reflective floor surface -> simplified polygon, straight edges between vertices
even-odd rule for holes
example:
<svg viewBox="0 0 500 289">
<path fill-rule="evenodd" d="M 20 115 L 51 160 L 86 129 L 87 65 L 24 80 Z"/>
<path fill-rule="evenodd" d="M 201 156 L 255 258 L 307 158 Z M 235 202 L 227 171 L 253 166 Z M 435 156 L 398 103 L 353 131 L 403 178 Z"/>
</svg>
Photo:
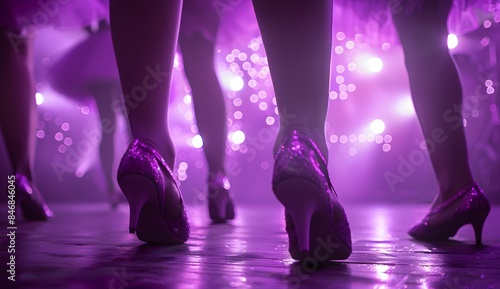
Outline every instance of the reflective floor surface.
<svg viewBox="0 0 500 289">
<path fill-rule="evenodd" d="M 348 260 L 318 265 L 312 262 L 305 264 L 295 262 L 289 257 L 287 239 L 284 229 L 283 211 L 278 204 L 264 207 L 254 206 L 239 206 L 237 219 L 227 224 L 211 224 L 206 217 L 207 213 L 204 207 L 187 207 L 192 227 L 191 239 L 186 244 L 168 247 L 147 245 L 136 239 L 135 235 L 128 234 L 128 207 L 124 205 L 113 211 L 105 204 L 94 205 L 52 205 L 56 217 L 48 222 L 19 223 L 16 233 L 16 283 L 8 281 L 3 270 L 0 288 L 131 288 L 356 288 L 500 288 L 500 206 L 494 206 L 485 226 L 484 240 L 485 246 L 479 248 L 474 246 L 473 232 L 470 225 L 462 228 L 453 241 L 432 244 L 413 241 L 406 233 L 407 229 L 427 211 L 427 205 L 359 205 L 349 204 L 345 206 L 351 226 L 353 241 L 353 253 Z M 8 239 L 2 234 L 2 264 L 6 259 L 5 255 Z"/>
</svg>

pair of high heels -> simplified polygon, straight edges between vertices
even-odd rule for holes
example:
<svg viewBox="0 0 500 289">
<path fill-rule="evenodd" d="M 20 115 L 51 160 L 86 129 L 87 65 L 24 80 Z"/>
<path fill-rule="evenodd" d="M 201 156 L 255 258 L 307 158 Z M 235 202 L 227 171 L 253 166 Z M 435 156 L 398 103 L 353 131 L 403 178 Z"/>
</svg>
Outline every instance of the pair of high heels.
<svg viewBox="0 0 500 289">
<path fill-rule="evenodd" d="M 38 190 L 26 176 L 19 173 L 15 175 L 15 200 L 19 205 L 22 211 L 22 214 L 25 220 L 32 221 L 47 220 L 53 217 L 53 213 L 47 205 L 44 200 L 41 194 Z"/>
<path fill-rule="evenodd" d="M 276 196 L 285 208 L 286 229 L 289 239 L 289 251 L 293 259 L 302 260 L 311 257 L 318 261 L 347 259 L 352 251 L 350 229 L 344 210 L 339 202 L 330 180 L 325 160 L 316 144 L 305 133 L 294 130 L 279 148 L 275 156 L 275 163 L 273 173 L 273 190 Z M 429 212 L 423 220 L 407 232 L 416 239 L 430 241 L 445 240 L 454 236 L 461 227 L 468 224 L 472 225 L 475 232 L 476 244 L 481 244 L 483 226 L 490 210 L 490 205 L 484 193 L 477 184 L 473 183 L 463 188 L 452 197 Z"/>
<path fill-rule="evenodd" d="M 135 139 L 130 145 L 121 160 L 118 171 L 118 183 L 128 201 L 130 209 L 130 224 L 129 229 L 130 233 L 135 233 L 141 241 L 153 243 L 180 244 L 189 240 L 190 228 L 181 193 L 171 170 L 159 152 L 145 140 Z M 209 179 L 209 206 L 210 216 L 214 221 L 219 222 L 234 218 L 234 207 L 229 192 L 229 183 L 224 175 L 218 174 Z"/>
<path fill-rule="evenodd" d="M 482 232 L 485 221 L 490 211 L 490 204 L 483 191 L 475 182 L 464 187 L 460 190 L 452 197 L 433 209 L 425 216 L 423 220 L 410 229 L 408 233 L 416 239 L 426 241 L 438 241 L 445 240 L 454 236 L 463 225 L 471 224 L 475 233 L 476 245 L 481 245 L 482 241 Z"/>
</svg>

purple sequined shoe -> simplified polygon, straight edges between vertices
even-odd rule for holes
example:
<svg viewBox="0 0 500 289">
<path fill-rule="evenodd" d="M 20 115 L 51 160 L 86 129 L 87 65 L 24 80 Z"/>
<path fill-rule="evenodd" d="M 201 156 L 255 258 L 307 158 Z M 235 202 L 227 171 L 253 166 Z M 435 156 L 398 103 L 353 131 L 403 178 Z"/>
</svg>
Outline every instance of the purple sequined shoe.
<svg viewBox="0 0 500 289">
<path fill-rule="evenodd" d="M 208 182 L 208 198 L 209 214 L 211 219 L 215 222 L 224 222 L 228 220 L 234 219 L 235 215 L 234 210 L 234 206 L 230 192 L 229 193 L 230 185 L 227 176 L 221 173 L 209 177 Z"/>
<path fill-rule="evenodd" d="M 482 231 L 484 223 L 490 211 L 490 205 L 488 200 L 479 186 L 475 182 L 463 188 L 455 195 L 429 212 L 422 221 L 409 230 L 409 234 L 417 240 L 432 241 L 445 240 L 454 236 L 461 227 L 467 224 L 471 224 L 475 232 L 476 244 L 480 245 L 482 241 Z"/>
<path fill-rule="evenodd" d="M 171 171 L 163 158 L 152 146 L 140 139 L 135 139 L 130 145 L 121 160 L 118 171 L 118 182 L 129 203 L 130 209 L 130 233 L 136 233 L 138 238 L 145 242 L 175 244 L 180 244 L 186 242 L 189 236 L 189 225 L 182 198 L 179 189 Z M 168 203 L 165 201 L 167 194 L 179 196 L 179 203 Z M 173 209 L 180 211 L 179 216 L 175 218 L 166 218 L 166 212 Z"/>
<path fill-rule="evenodd" d="M 352 251 L 350 228 L 344 210 L 330 181 L 325 160 L 316 144 L 304 134 L 294 130 L 291 135 L 282 143 L 276 154 L 273 175 L 273 190 L 277 198 L 285 207 L 286 230 L 289 237 L 289 251 L 293 259 L 300 260 L 307 258 L 313 258 L 317 261 L 338 260 L 347 259 Z"/>
<path fill-rule="evenodd" d="M 53 212 L 48 207 L 39 191 L 32 185 L 30 180 L 25 176 L 21 174 L 15 174 L 16 190 L 16 200 L 19 204 L 21 208 L 24 219 L 33 221 L 38 220 L 47 220 L 53 216 Z"/>
</svg>

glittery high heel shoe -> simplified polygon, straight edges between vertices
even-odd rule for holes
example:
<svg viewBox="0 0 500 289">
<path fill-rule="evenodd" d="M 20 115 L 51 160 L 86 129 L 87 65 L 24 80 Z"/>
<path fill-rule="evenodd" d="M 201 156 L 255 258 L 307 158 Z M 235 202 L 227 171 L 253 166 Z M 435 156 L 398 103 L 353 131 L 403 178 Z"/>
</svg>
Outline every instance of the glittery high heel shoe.
<svg viewBox="0 0 500 289">
<path fill-rule="evenodd" d="M 140 139 L 135 139 L 130 145 L 121 160 L 118 171 L 118 183 L 129 203 L 130 209 L 130 233 L 136 233 L 138 238 L 145 242 L 174 244 L 178 244 L 186 242 L 189 236 L 189 225 L 182 198 L 179 189 L 171 171 L 165 161 L 153 146 Z M 169 203 L 165 202 L 167 194 L 179 196 L 179 203 Z M 181 213 L 175 218 L 167 218 L 168 210 L 177 210 Z"/>
<path fill-rule="evenodd" d="M 318 261 L 335 260 L 340 260 L 348 258 L 352 251 L 350 228 L 343 208 L 332 185 L 329 177 L 325 160 L 316 144 L 304 134 L 295 130 L 282 144 L 276 154 L 273 175 L 273 192 L 285 208 L 286 229 L 289 239 L 289 251 L 293 259 L 300 260 L 311 257 Z"/>
<path fill-rule="evenodd" d="M 479 245 L 482 243 L 482 231 L 484 223 L 490 211 L 490 205 L 488 200 L 479 186 L 475 182 L 463 188 L 454 196 L 432 210 L 426 215 L 422 221 L 409 230 L 409 234 L 417 240 L 432 241 L 445 240 L 454 236 L 461 227 L 467 224 L 471 224 L 475 232 L 476 244 Z"/>
<path fill-rule="evenodd" d="M 25 220 L 47 220 L 53 216 L 53 212 L 49 208 L 37 188 L 32 185 L 30 180 L 25 176 L 21 174 L 15 174 L 16 194 L 16 201 L 18 202 Z"/>
<path fill-rule="evenodd" d="M 229 191 L 230 185 L 227 176 L 221 173 L 217 173 L 219 174 L 209 176 L 208 183 L 208 198 L 209 214 L 211 219 L 215 222 L 224 222 L 228 220 L 234 219 L 235 215 L 234 210 L 234 205 Z"/>
</svg>

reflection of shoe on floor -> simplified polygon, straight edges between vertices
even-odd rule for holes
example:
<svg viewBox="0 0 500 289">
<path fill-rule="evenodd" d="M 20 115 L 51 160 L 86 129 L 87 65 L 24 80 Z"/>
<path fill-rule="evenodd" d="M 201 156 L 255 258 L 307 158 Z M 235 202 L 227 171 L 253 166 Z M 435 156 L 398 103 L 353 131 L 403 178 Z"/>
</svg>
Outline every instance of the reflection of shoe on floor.
<svg viewBox="0 0 500 289">
<path fill-rule="evenodd" d="M 467 224 L 471 224 L 475 232 L 476 244 L 480 245 L 482 241 L 482 231 L 484 223 L 490 211 L 490 205 L 488 200 L 481 189 L 477 184 L 474 183 L 465 187 L 454 196 L 449 199 L 442 204 L 433 209 L 426 215 L 422 221 L 409 230 L 409 234 L 416 239 L 427 241 L 434 241 L 445 240 L 455 235 L 461 227 Z"/>
<path fill-rule="evenodd" d="M 289 237 L 289 251 L 293 259 L 300 260 L 311 257 L 319 261 L 348 259 L 352 251 L 350 228 L 344 210 L 330 181 L 325 160 L 316 144 L 304 134 L 294 130 L 291 136 L 285 139 L 275 156 L 275 161 L 273 175 L 273 192 L 285 208 L 286 230 Z"/>
<path fill-rule="evenodd" d="M 230 184 L 227 177 L 224 174 L 220 173 L 214 176 L 209 176 L 208 183 L 208 198 L 209 214 L 211 219 L 215 222 L 223 222 L 234 219 L 235 216 L 233 200 L 229 191 L 230 187 Z"/>
<path fill-rule="evenodd" d="M 190 231 L 188 221 L 180 191 L 170 169 L 162 157 L 153 146 L 140 139 L 135 139 L 130 145 L 121 160 L 118 171 L 118 183 L 128 201 L 130 209 L 130 233 L 136 233 L 138 238 L 145 242 L 179 244 L 187 241 Z M 175 202 L 169 201 L 175 199 Z"/>
<path fill-rule="evenodd" d="M 53 213 L 47 205 L 44 200 L 41 194 L 36 187 L 32 185 L 31 181 L 25 176 L 21 174 L 15 174 L 16 199 L 16 203 L 19 203 L 22 211 L 23 217 L 27 220 L 47 220 L 52 217 L 53 217 Z"/>
</svg>

